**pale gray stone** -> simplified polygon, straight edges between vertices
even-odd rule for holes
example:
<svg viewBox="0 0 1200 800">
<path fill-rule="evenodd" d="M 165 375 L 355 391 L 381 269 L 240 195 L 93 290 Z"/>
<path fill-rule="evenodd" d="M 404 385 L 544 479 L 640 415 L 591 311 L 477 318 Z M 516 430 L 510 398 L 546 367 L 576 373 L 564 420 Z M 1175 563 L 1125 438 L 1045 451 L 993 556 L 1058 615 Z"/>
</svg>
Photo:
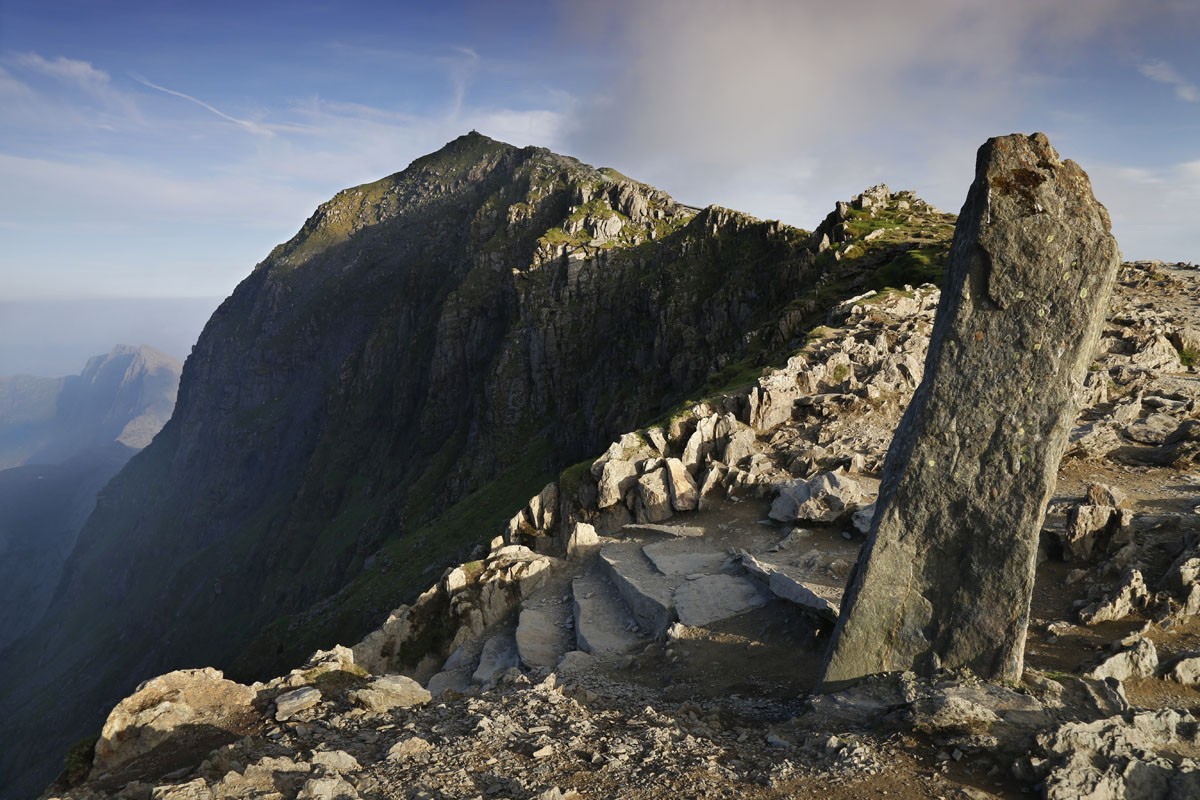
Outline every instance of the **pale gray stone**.
<svg viewBox="0 0 1200 800">
<path fill-rule="evenodd" d="M 313 686 L 306 686 L 283 694 L 276 698 L 276 719 L 280 721 L 286 720 L 300 711 L 310 708 L 320 702 L 322 698 L 320 691 Z"/>
<path fill-rule="evenodd" d="M 768 588 L 775 596 L 788 601 L 831 622 L 836 622 L 840 611 L 840 604 L 843 593 L 841 589 L 810 582 L 802 581 L 790 575 L 780 567 L 747 554 L 743 554 L 740 559 L 749 573 L 766 582 Z"/>
<path fill-rule="evenodd" d="M 428 752 L 434 748 L 429 742 L 418 736 L 410 736 L 389 747 L 386 758 L 393 761 L 402 761 Z"/>
<path fill-rule="evenodd" d="M 705 576 L 682 584 L 674 593 L 674 606 L 681 623 L 690 627 L 703 626 L 745 613 L 766 604 L 771 597 L 760 584 L 747 578 L 723 574 Z"/>
<path fill-rule="evenodd" d="M 117 704 L 108 715 L 95 747 L 92 771 L 93 776 L 113 769 L 152 750 L 170 739 L 186 726 L 201 725 L 224 728 L 237 721 L 240 716 L 252 714 L 255 692 L 249 687 L 225 679 L 221 672 L 211 668 L 174 671 L 143 682 L 134 693 Z"/>
<path fill-rule="evenodd" d="M 684 576 L 696 573 L 717 572 L 728 556 L 724 551 L 697 549 L 697 542 L 690 540 L 670 540 L 645 545 L 641 549 L 657 570 L 665 575 L 675 575 Z"/>
<path fill-rule="evenodd" d="M 772 504 L 769 516 L 777 521 L 788 522 L 801 520 L 808 521 L 833 522 L 851 514 L 859 508 L 872 502 L 877 487 L 872 479 L 848 476 L 843 468 L 819 475 L 808 481 L 803 480 L 791 481 L 781 486 L 779 495 Z"/>
<path fill-rule="evenodd" d="M 569 558 L 582 558 L 593 554 L 599 549 L 599 537 L 593 525 L 587 523 L 580 522 L 573 524 L 567 543 L 567 553 Z"/>
<path fill-rule="evenodd" d="M 526 608 L 521 611 L 515 635 L 517 651 L 521 663 L 530 668 L 544 667 L 553 668 L 566 651 L 570 636 L 563 626 L 565 619 L 565 605 L 555 605 L 538 608 Z"/>
<path fill-rule="evenodd" d="M 879 672 L 910 669 L 928 675 L 940 667 L 969 667 L 982 677 L 1016 681 L 1021 675 L 1040 530 L 1065 445 L 1078 410 L 1077 392 L 1091 364 L 1120 259 L 1107 212 L 1094 198 L 1086 174 L 1073 162 L 1061 161 L 1043 134 L 992 138 L 979 151 L 975 178 L 958 220 L 922 380 L 890 446 L 871 530 L 850 580 L 824 669 L 823 682 L 835 684 Z"/>
<path fill-rule="evenodd" d="M 637 626 L 615 586 L 599 576 L 580 575 L 573 580 L 572 585 L 576 639 L 582 653 L 600 656 L 623 655 L 638 647 L 643 641 L 629 629 Z M 571 652 L 564 655 L 563 661 L 576 656 Z M 564 669 L 560 660 L 559 670 Z"/>
<path fill-rule="evenodd" d="M 604 546 L 601 550 L 599 563 L 604 573 L 616 588 L 633 614 L 642 630 L 654 637 L 660 636 L 674 619 L 673 596 L 674 590 L 680 581 L 678 577 L 662 575 L 655 570 L 637 544 L 614 544 Z"/>
<path fill-rule="evenodd" d="M 426 703 L 431 699 L 431 693 L 414 680 L 403 675 L 391 674 L 376 678 L 365 688 L 352 691 L 349 697 L 354 703 L 373 711 L 386 712 L 398 707 L 403 708 Z"/>
<path fill-rule="evenodd" d="M 514 635 L 510 633 L 503 633 L 492 637 L 486 642 L 480 657 L 479 663 L 472 676 L 472 681 L 477 684 L 484 685 L 489 685 L 495 681 L 497 677 L 513 667 L 519 666 L 520 662 L 517 645 Z"/>
<path fill-rule="evenodd" d="M 1114 678 L 1120 682 L 1133 677 L 1149 677 L 1154 675 L 1158 665 L 1157 651 L 1153 642 L 1145 638 L 1140 638 L 1134 645 L 1115 654 L 1103 658 L 1096 666 L 1084 673 L 1086 677 L 1098 679 Z"/>
<path fill-rule="evenodd" d="M 1194 685 L 1200 683 L 1200 656 L 1188 656 L 1178 660 L 1172 667 L 1169 675 L 1172 680 L 1185 685 Z"/>
<path fill-rule="evenodd" d="M 696 509 L 698 504 L 698 490 L 692 477 L 679 459 L 667 458 L 665 462 L 665 466 L 668 488 L 672 507 L 677 511 L 692 511 Z"/>
<path fill-rule="evenodd" d="M 672 509 L 667 481 L 667 470 L 663 468 L 658 468 L 641 475 L 637 480 L 637 493 L 638 497 L 637 514 L 637 522 L 654 523 L 665 521 L 672 516 Z"/>
<path fill-rule="evenodd" d="M 304 785 L 297 796 L 297 800 L 357 800 L 359 796 L 353 785 L 340 776 L 335 775 L 316 778 L 310 778 Z"/>
<path fill-rule="evenodd" d="M 1085 624 L 1092 624 L 1123 619 L 1143 607 L 1151 599 L 1140 570 L 1128 570 L 1124 575 L 1120 584 L 1103 599 L 1086 607 L 1080 611 L 1079 618 Z"/>
<path fill-rule="evenodd" d="M 328 771 L 343 773 L 359 771 L 361 767 L 358 761 L 350 754 L 342 750 L 332 750 L 328 751 L 314 751 L 309 760 L 313 765 L 321 767 Z"/>
</svg>

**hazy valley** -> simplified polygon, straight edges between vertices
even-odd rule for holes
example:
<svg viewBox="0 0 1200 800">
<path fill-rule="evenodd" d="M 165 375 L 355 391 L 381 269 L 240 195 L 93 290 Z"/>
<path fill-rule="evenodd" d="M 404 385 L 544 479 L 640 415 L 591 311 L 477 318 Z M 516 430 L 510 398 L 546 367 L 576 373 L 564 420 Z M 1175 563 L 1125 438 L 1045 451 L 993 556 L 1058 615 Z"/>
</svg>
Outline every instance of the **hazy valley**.
<svg viewBox="0 0 1200 800">
<path fill-rule="evenodd" d="M 49 379 L 27 375 L 0 378 L 0 584 L 4 610 L 0 620 L 0 649 L 36 625 L 58 583 L 61 571 L 78 533 L 95 506 L 98 493 L 135 453 L 145 447 L 171 416 L 182 363 L 153 348 L 119 345 L 106 355 L 91 358 L 81 374 Z"/>
</svg>

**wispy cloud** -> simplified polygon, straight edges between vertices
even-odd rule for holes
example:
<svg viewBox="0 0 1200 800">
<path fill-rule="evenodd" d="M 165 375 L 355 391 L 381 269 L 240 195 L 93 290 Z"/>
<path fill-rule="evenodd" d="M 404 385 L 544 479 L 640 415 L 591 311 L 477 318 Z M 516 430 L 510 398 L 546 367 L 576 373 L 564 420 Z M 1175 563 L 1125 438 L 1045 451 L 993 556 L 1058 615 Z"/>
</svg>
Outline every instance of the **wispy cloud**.
<svg viewBox="0 0 1200 800">
<path fill-rule="evenodd" d="M 256 135 L 267 137 L 271 137 L 275 134 L 270 128 L 251 121 L 236 118 L 195 97 L 182 92 L 161 86 L 150 81 L 144 77 L 135 73 L 130 73 L 130 77 L 149 88 L 187 100 L 200 106 L 221 118 L 235 124 Z"/>
<path fill-rule="evenodd" d="M 0 102 L 7 126 L 38 146 L 0 149 L 0 217 L 6 247 L 0 255 L 0 296 L 55 293 L 65 280 L 77 291 L 143 291 L 148 285 L 164 293 L 227 292 L 272 246 L 292 235 L 317 204 L 343 188 L 391 174 L 472 127 L 502 140 L 562 148 L 562 132 L 573 98 L 565 92 L 546 92 L 532 109 L 472 103 L 467 88 L 485 59 L 469 48 L 447 48 L 435 69 L 448 78 L 441 99 L 416 112 L 316 96 L 286 102 L 266 100 L 263 119 L 244 120 L 221 109 L 227 101 L 212 98 L 216 105 L 137 75 L 110 74 L 79 60 L 0 56 Z M 196 123 L 193 113 L 173 102 L 149 103 L 142 87 L 195 103 L 218 118 L 204 136 L 186 135 Z M 120 112 L 116 102 L 143 106 L 144 120 Z M 79 251 L 81 241 L 90 241 L 94 257 Z M 220 236 L 197 236 L 198 231 L 222 231 Z M 204 260 L 203 268 L 186 262 L 193 257 Z M 112 129 L 95 136 L 96 125 Z"/>
<path fill-rule="evenodd" d="M 144 121 L 135 97 L 114 85 L 109 73 L 86 61 L 61 56 L 51 59 L 34 52 L 5 54 L 4 61 L 15 70 L 15 75 L 0 67 L 0 94 L 5 95 L 5 112 L 10 122 L 56 119 L 59 130 L 77 124 L 111 130 L 130 125 L 142 125 Z"/>
<path fill-rule="evenodd" d="M 1195 84 L 1190 82 L 1166 61 L 1159 59 L 1143 61 L 1138 65 L 1138 69 L 1141 74 L 1151 80 L 1173 87 L 1176 97 L 1186 102 L 1200 102 L 1200 88 Z"/>
<path fill-rule="evenodd" d="M 453 90 L 453 104 L 449 115 L 453 118 L 458 116 L 464 107 L 467 89 L 471 78 L 479 62 L 479 57 L 476 51 L 470 48 L 458 46 L 453 48 L 458 55 L 447 59 Z"/>
<path fill-rule="evenodd" d="M 110 86 L 111 77 L 107 72 L 96 68 L 89 62 L 59 56 L 53 59 L 47 59 L 37 53 L 29 52 L 16 55 L 16 63 L 27 69 L 35 71 L 65 83 L 72 84 L 91 91 L 99 90 Z"/>
<path fill-rule="evenodd" d="M 1066 58 L 1071 49 L 1121 16 L 1118 0 L 1057 4 L 1020 0 L 1000 4 L 951 0 L 860 0 L 851 16 L 836 4 L 798 3 L 787 0 L 744 0 L 734 5 L 716 0 L 664 0 L 654 3 L 616 1 L 589 6 L 584 19 L 568 18 L 567 24 L 593 46 L 624 54 L 620 66 L 598 77 L 596 92 L 583 103 L 570 137 L 571 151 L 590 160 L 621 161 L 624 169 L 694 202 L 742 203 L 746 211 L 806 226 L 816 224 L 832 202 L 883 179 L 921 192 L 930 201 L 950 208 L 960 203 L 961 175 L 970 173 L 975 149 L 987 137 L 1025 127 L 1024 102 L 1039 81 L 1031 54 L 1051 45 Z"/>
</svg>

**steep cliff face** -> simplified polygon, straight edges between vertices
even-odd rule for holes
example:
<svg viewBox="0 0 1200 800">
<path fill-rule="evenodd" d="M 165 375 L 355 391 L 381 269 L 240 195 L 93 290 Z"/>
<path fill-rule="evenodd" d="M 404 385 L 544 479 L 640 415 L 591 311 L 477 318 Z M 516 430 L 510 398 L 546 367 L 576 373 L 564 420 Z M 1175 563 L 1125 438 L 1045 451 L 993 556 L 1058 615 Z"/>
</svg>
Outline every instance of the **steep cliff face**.
<svg viewBox="0 0 1200 800">
<path fill-rule="evenodd" d="M 614 433 L 668 409 L 714 374 L 728 376 L 771 355 L 792 333 L 778 319 L 816 287 L 819 275 L 806 233 L 713 207 L 699 212 L 628 178 L 535 148 L 518 149 L 472 133 L 383 180 L 342 192 L 318 209 L 293 239 L 275 249 L 216 311 L 185 366 L 175 414 L 159 436 L 101 494 L 42 627 L 5 653 L 0 668 L 7 695 L 2 705 L 23 739 L 5 748 L 4 768 L 43 778 L 51 765 L 29 763 L 98 723 L 106 707 L 146 676 L 183 664 L 221 664 L 243 678 L 273 671 L 316 644 L 351 638 L 375 626 L 390 607 L 428 583 L 428 572 L 474 545 L 510 515 L 563 466 L 604 445 Z M 333 605 L 327 598 L 353 584 L 355 603 Z"/>
</svg>

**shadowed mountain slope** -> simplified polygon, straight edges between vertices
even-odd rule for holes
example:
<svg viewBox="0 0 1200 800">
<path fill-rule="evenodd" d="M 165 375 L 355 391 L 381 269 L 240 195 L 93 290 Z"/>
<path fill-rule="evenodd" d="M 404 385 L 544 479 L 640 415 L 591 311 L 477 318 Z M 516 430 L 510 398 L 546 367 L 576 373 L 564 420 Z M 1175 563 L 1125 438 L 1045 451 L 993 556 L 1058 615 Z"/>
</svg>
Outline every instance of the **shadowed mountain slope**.
<svg viewBox="0 0 1200 800">
<path fill-rule="evenodd" d="M 26 786 L 44 785 L 55 765 L 38 760 L 98 726 L 109 706 L 142 679 L 175 667 L 214 664 L 243 679 L 273 674 L 320 646 L 353 639 L 378 625 L 389 609 L 423 588 L 441 565 L 462 560 L 566 465 L 603 448 L 613 435 L 670 410 L 696 392 L 750 379 L 882 262 L 858 251 L 844 260 L 818 250 L 808 233 L 716 207 L 693 209 L 624 176 L 535 148 L 518 149 L 472 132 L 384 180 L 343 191 L 319 208 L 292 240 L 276 248 L 215 312 L 184 368 L 175 414 L 159 436 L 112 481 L 85 527 L 43 625 L 0 657 L 0 679 L 11 692 L 1 704 L 22 740 L 4 743 L 1 782 L 22 769 Z M 910 241 L 876 248 L 894 255 L 914 249 Z"/>
</svg>

